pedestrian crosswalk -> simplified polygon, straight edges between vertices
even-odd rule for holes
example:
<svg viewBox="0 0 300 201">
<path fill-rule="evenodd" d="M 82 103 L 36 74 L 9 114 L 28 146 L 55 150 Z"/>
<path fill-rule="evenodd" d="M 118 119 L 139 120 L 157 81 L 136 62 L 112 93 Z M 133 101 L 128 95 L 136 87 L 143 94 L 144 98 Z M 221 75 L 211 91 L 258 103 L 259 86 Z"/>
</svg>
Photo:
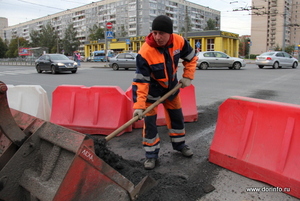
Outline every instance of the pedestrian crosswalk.
<svg viewBox="0 0 300 201">
<path fill-rule="evenodd" d="M 37 74 L 37 71 L 34 69 L 17 69 L 19 70 L 15 69 L 17 70 L 1 71 L 0 72 L 0 76 L 11 75 L 20 75 L 33 74 Z M 78 71 L 87 70 L 92 69 L 90 68 L 78 68 Z M 49 72 L 50 74 L 50 71 Z"/>
<path fill-rule="evenodd" d="M 37 73 L 35 69 L 31 69 L 23 70 L 24 69 L 20 70 L 6 71 L 2 71 L 0 72 L 0 76 L 11 75 L 15 75 L 30 74 Z"/>
</svg>

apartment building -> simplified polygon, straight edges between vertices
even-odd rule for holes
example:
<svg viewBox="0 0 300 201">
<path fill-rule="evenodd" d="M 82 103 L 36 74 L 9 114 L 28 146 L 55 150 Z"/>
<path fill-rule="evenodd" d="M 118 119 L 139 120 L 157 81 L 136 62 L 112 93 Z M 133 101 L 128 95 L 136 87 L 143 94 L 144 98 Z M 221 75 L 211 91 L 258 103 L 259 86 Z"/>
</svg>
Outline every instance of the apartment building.
<svg viewBox="0 0 300 201">
<path fill-rule="evenodd" d="M 153 19 L 158 15 L 163 14 L 168 15 L 173 21 L 175 34 L 183 31 L 185 27 L 185 16 L 188 16 L 191 24 L 191 31 L 201 31 L 206 27 L 208 19 L 214 19 L 217 23 L 216 27 L 220 27 L 220 11 L 184 0 L 102 0 L 79 7 L 54 14 L 9 27 L 4 29 L 6 39 L 9 40 L 15 37 L 22 37 L 29 41 L 30 41 L 30 34 L 32 30 L 41 30 L 47 23 L 51 23 L 60 38 L 63 38 L 64 32 L 69 24 L 72 24 L 77 32 L 77 37 L 81 43 L 80 50 L 83 51 L 85 41 L 88 41 L 89 29 L 96 25 L 105 28 L 107 22 L 111 22 L 113 25 L 113 31 L 116 37 L 124 37 L 145 36 L 150 32 Z"/>
<path fill-rule="evenodd" d="M 287 25 L 290 27 L 290 32 L 291 32 L 290 36 L 291 44 L 293 44 L 299 48 L 297 49 L 300 49 L 299 44 L 300 46 L 300 0 L 294 0 L 293 2 L 292 0 L 292 5 L 291 9 L 292 13 L 291 19 L 291 23 Z M 298 51 L 299 53 L 299 50 Z"/>
<path fill-rule="evenodd" d="M 285 47 L 293 45 L 297 48 L 300 43 L 300 0 L 253 0 L 252 6 L 251 31 L 251 40 L 252 42 L 250 50 L 251 54 L 259 54 L 266 51 L 273 50 L 277 47 L 284 49 Z"/>
<path fill-rule="evenodd" d="M 4 29 L 8 27 L 8 19 L 3 17 L 0 17 L 0 36 L 3 40 L 5 36 L 4 33 Z"/>
</svg>

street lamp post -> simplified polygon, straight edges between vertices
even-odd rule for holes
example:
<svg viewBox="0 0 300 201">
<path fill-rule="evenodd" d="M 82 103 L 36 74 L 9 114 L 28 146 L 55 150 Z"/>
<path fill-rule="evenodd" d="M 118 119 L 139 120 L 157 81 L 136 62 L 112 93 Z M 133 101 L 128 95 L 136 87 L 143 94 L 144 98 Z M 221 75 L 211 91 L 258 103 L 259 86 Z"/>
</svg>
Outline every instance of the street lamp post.
<svg viewBox="0 0 300 201">
<path fill-rule="evenodd" d="M 184 20 L 185 24 L 184 22 L 185 26 L 185 34 L 184 34 L 186 39 L 187 39 L 188 27 L 188 9 L 185 1 L 185 12 L 184 10 L 185 14 L 185 19 Z"/>
<path fill-rule="evenodd" d="M 59 53 L 59 35 L 57 30 L 57 41 L 55 42 L 57 42 L 56 46 L 57 44 L 57 53 Z"/>
<path fill-rule="evenodd" d="M 286 24 L 286 16 L 287 14 L 286 9 L 286 5 L 284 5 L 284 12 L 283 19 L 284 17 L 283 21 L 284 19 L 283 26 L 283 38 L 282 51 L 285 51 L 285 43 L 286 39 L 285 41 L 286 33 L 286 29 L 285 31 L 286 27 L 285 28 Z"/>
<path fill-rule="evenodd" d="M 113 26 L 111 22 L 106 22 L 105 27 L 105 60 L 107 63 L 108 57 L 107 53 L 108 51 L 108 40 L 107 42 L 108 37 L 107 39 L 108 33 L 108 29 L 111 30 L 112 30 Z M 113 31 L 110 31 L 110 35 L 112 32 Z M 111 36 L 110 37 L 111 39 Z"/>
<path fill-rule="evenodd" d="M 107 23 L 105 20 L 105 34 L 104 32 L 105 38 L 105 61 L 107 61 L 107 45 L 108 47 L 107 38 Z"/>
<path fill-rule="evenodd" d="M 17 38 L 17 46 L 18 58 L 19 56 L 19 46 L 20 48 L 19 39 L 19 35 Z"/>
</svg>

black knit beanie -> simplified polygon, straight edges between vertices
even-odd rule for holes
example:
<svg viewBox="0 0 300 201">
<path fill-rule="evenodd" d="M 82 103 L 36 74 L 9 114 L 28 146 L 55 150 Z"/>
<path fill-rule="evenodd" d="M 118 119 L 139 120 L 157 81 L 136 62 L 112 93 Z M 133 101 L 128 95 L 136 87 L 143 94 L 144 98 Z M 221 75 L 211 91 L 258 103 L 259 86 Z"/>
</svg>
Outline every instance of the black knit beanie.
<svg viewBox="0 0 300 201">
<path fill-rule="evenodd" d="M 158 16 L 153 20 L 152 25 L 152 30 L 162 31 L 167 33 L 172 34 L 173 32 L 173 25 L 172 21 L 168 16 L 164 15 L 160 15 Z"/>
</svg>

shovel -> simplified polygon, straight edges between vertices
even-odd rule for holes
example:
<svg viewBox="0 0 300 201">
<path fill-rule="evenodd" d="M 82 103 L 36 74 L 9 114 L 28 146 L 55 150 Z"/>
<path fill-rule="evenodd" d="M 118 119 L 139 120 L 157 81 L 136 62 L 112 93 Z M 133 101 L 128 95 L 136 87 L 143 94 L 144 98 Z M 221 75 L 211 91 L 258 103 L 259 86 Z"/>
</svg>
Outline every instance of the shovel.
<svg viewBox="0 0 300 201">
<path fill-rule="evenodd" d="M 182 83 L 178 83 L 176 86 L 163 96 L 147 108 L 146 109 L 142 114 L 143 116 L 147 114 L 147 113 L 153 109 L 165 100 L 170 96 L 176 92 L 182 85 Z M 109 135 L 105 137 L 106 142 L 110 140 L 118 134 L 129 126 L 131 125 L 138 120 L 139 120 L 139 118 L 138 116 L 134 116 L 134 117 L 121 126 L 110 134 Z"/>
<path fill-rule="evenodd" d="M 128 190 L 131 200 L 133 200 L 138 199 L 136 198 L 152 188 L 156 185 L 157 185 L 157 181 L 150 177 L 151 176 L 146 176 L 132 189 L 133 188 L 128 189 Z M 148 107 L 142 114 L 143 116 L 153 109 L 165 100 L 171 95 L 175 93 L 182 85 L 182 83 L 178 83 L 175 87 L 159 99 Z M 105 142 L 107 142 L 129 126 L 131 125 L 138 120 L 139 120 L 139 116 L 135 116 L 120 127 L 107 136 L 105 138 Z"/>
</svg>

